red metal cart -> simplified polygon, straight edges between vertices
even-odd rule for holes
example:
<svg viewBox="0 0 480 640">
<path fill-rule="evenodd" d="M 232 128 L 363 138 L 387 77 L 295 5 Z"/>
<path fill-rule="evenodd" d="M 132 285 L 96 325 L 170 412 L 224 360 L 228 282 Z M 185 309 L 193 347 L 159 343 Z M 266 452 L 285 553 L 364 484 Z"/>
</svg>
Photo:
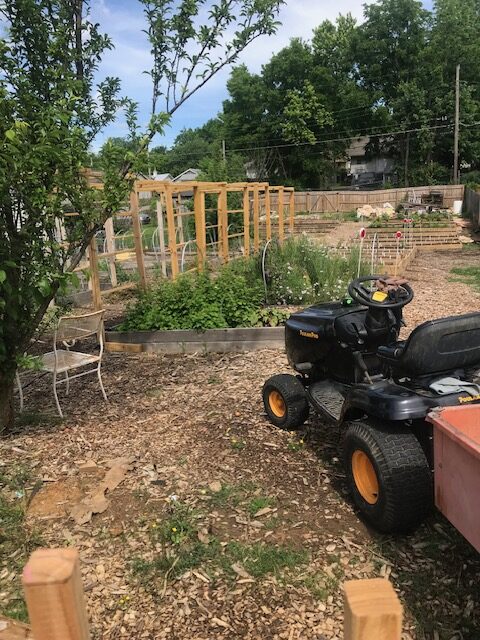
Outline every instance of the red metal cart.
<svg viewBox="0 0 480 640">
<path fill-rule="evenodd" d="M 435 503 L 437 508 L 470 543 L 480 552 L 480 403 L 467 406 L 438 409 L 430 413 L 427 419 L 434 425 L 434 467 Z"/>
</svg>

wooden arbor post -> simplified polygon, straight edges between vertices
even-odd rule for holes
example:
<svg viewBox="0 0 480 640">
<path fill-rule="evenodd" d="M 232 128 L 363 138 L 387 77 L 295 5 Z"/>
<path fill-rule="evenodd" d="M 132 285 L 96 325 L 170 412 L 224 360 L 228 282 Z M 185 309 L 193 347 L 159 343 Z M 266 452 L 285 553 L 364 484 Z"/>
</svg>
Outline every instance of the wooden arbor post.
<svg viewBox="0 0 480 640">
<path fill-rule="evenodd" d="M 270 188 L 268 184 L 265 188 L 264 196 L 265 208 L 265 219 L 266 237 L 266 241 L 270 241 L 272 236 L 271 221 L 271 205 Z"/>
<path fill-rule="evenodd" d="M 218 197 L 218 214 L 219 238 L 221 245 L 221 253 L 224 263 L 228 262 L 229 258 L 228 217 L 227 190 L 226 185 L 222 185 Z"/>
<path fill-rule="evenodd" d="M 344 640 L 401 640 L 403 610 L 397 595 L 389 581 L 381 578 L 366 580 L 352 580 L 344 583 Z"/>
<path fill-rule="evenodd" d="M 259 232 L 259 192 L 260 188 L 259 184 L 255 184 L 253 192 L 253 223 L 254 227 L 253 236 L 254 251 L 256 254 L 259 250 L 260 243 Z"/>
<path fill-rule="evenodd" d="M 135 188 L 130 195 L 130 210 L 132 218 L 135 249 L 138 273 L 139 273 L 140 285 L 142 288 L 146 288 L 146 274 L 143 249 L 141 225 L 139 215 L 138 193 Z"/>
<path fill-rule="evenodd" d="M 114 230 L 113 217 L 110 217 L 105 223 L 104 225 L 106 241 L 106 248 L 108 253 L 113 254 L 115 251 L 115 237 Z M 115 254 L 108 257 L 109 268 L 112 287 L 116 287 L 118 283 L 117 280 L 117 275 L 115 259 Z"/>
<path fill-rule="evenodd" d="M 295 192 L 293 188 L 292 188 L 289 193 L 289 231 L 292 236 L 294 232 L 295 205 Z"/>
<path fill-rule="evenodd" d="M 22 581 L 33 634 L 35 640 L 89 640 L 90 636 L 80 570 L 78 553 L 75 549 L 66 548 L 62 549 L 40 549 L 34 552 L 24 569 Z"/>
<path fill-rule="evenodd" d="M 100 310 L 102 307 L 102 301 L 100 283 L 99 267 L 96 236 L 94 236 L 90 241 L 88 254 L 90 271 L 90 281 L 92 293 L 93 305 L 95 310 Z"/>
<path fill-rule="evenodd" d="M 285 236 L 284 225 L 284 187 L 278 187 L 278 228 L 279 240 L 280 244 L 283 244 Z"/>
<path fill-rule="evenodd" d="M 171 269 L 172 277 L 176 278 L 179 272 L 178 255 L 176 237 L 176 232 L 174 210 L 172 189 L 166 186 L 165 190 L 166 204 L 167 228 L 168 238 L 168 242 L 171 258 Z"/>
<path fill-rule="evenodd" d="M 244 186 L 243 193 L 243 211 L 244 233 L 244 256 L 249 256 L 250 252 L 250 203 L 249 188 Z"/>
<path fill-rule="evenodd" d="M 164 224 L 162 201 L 163 194 L 159 192 L 156 207 L 157 225 L 158 233 L 159 245 L 162 274 L 165 278 L 167 275 L 166 249 L 165 245 Z"/>
<path fill-rule="evenodd" d="M 197 250 L 197 256 L 198 268 L 201 272 L 204 268 L 206 259 L 206 223 L 205 200 L 205 193 L 197 186 L 193 187 L 194 199 L 194 209 L 195 231 Z"/>
</svg>

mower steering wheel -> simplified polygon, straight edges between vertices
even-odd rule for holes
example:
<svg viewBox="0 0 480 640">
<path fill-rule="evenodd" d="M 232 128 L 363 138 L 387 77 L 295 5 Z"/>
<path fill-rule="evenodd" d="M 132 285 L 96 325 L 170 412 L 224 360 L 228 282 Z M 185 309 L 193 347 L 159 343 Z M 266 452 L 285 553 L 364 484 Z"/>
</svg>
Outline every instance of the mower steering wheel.
<svg viewBox="0 0 480 640">
<path fill-rule="evenodd" d="M 386 276 L 369 275 L 357 278 L 350 282 L 348 288 L 348 292 L 351 298 L 356 302 L 369 308 L 386 309 L 399 309 L 410 303 L 413 299 L 414 295 L 413 291 L 409 284 L 403 279 Z M 381 283 L 382 288 L 370 289 L 364 285 L 368 282 Z M 375 294 L 385 295 L 384 301 L 374 299 Z"/>
</svg>

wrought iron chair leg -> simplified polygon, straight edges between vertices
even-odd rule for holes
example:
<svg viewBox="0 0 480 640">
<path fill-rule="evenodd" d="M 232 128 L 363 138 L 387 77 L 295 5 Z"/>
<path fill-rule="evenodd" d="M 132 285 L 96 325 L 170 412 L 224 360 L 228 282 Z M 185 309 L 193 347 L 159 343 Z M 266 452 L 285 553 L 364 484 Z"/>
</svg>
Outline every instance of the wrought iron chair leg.
<svg viewBox="0 0 480 640">
<path fill-rule="evenodd" d="M 103 397 L 106 403 L 107 401 L 108 403 L 108 398 L 105 391 L 103 384 L 102 378 L 101 377 L 101 373 L 100 366 L 98 366 L 97 371 L 97 372 L 99 383 Z"/>
<path fill-rule="evenodd" d="M 16 383 L 18 388 L 19 396 L 20 408 L 20 412 L 23 412 L 24 406 L 24 396 L 22 387 L 20 377 L 17 370 L 16 375 Z"/>
<path fill-rule="evenodd" d="M 53 391 L 57 408 L 59 416 L 62 418 L 64 417 L 63 414 L 59 401 L 57 391 L 56 373 L 54 373 L 53 378 Z"/>
</svg>

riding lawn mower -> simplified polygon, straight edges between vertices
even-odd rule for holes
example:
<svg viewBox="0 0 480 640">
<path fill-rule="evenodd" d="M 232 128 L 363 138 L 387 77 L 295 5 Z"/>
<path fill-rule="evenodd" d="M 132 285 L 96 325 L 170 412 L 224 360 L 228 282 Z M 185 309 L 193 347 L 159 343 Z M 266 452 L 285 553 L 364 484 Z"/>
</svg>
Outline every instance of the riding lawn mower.
<svg viewBox="0 0 480 640">
<path fill-rule="evenodd" d="M 263 401 L 268 418 L 275 426 L 289 430 L 298 429 L 305 423 L 312 408 L 333 426 L 340 427 L 343 433 L 342 449 L 347 482 L 355 504 L 363 517 L 376 528 L 385 532 L 409 532 L 419 525 L 433 505 L 433 464 L 432 425 L 425 419 L 433 408 L 480 402 L 480 312 L 432 320 L 417 326 L 406 340 L 399 340 L 400 329 L 404 325 L 402 309 L 413 300 L 413 290 L 405 279 L 373 275 L 354 279 L 348 286 L 349 297 L 337 302 L 318 304 L 293 314 L 286 323 L 285 336 L 287 358 L 296 375 L 278 374 L 266 381 L 263 388 Z"/>
</svg>

